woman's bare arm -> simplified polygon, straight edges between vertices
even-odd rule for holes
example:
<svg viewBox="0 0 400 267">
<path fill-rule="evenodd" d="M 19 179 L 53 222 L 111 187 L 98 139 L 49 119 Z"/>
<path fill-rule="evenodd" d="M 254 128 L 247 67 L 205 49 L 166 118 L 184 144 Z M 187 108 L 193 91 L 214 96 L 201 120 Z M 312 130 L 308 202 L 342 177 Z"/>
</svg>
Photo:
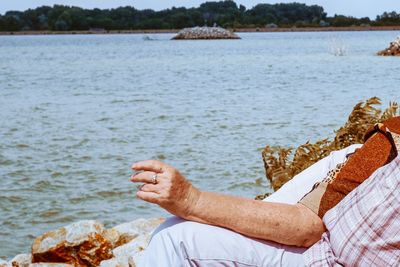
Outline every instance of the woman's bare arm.
<svg viewBox="0 0 400 267">
<path fill-rule="evenodd" d="M 294 205 L 266 202 L 231 196 L 207 192 L 200 192 L 196 203 L 189 211 L 185 219 L 225 227 L 245 235 L 256 238 L 273 241 L 283 244 L 297 246 L 308 247 L 312 245 L 320 239 L 322 234 L 325 230 L 322 220 L 314 213 L 306 207 L 300 204 Z"/>
<path fill-rule="evenodd" d="M 322 220 L 310 210 L 300 204 L 294 205 L 265 202 L 215 193 L 199 191 L 183 176 L 174 168 L 158 161 L 145 161 L 136 163 L 132 167 L 135 171 L 144 171 L 132 176 L 132 181 L 145 183 L 137 193 L 138 197 L 146 201 L 157 204 L 171 213 L 185 219 L 228 228 L 245 235 L 256 238 L 273 241 L 283 244 L 290 245 L 308 247 L 318 241 L 325 230 Z M 153 185 L 153 179 L 156 172 L 157 176 L 157 183 Z"/>
</svg>

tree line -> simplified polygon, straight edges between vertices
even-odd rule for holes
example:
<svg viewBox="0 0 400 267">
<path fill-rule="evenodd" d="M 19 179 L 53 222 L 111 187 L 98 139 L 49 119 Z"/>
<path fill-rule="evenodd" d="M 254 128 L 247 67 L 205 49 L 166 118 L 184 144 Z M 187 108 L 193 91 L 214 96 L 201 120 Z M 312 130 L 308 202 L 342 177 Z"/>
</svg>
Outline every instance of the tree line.
<svg viewBox="0 0 400 267">
<path fill-rule="evenodd" d="M 250 9 L 238 4 L 231 0 L 220 1 L 206 2 L 195 8 L 175 7 L 159 11 L 149 9 L 139 10 L 131 6 L 121 7 L 113 9 L 84 9 L 79 7 L 62 5 L 44 6 L 24 11 L 9 11 L 0 16 L 0 31 L 64 31 L 97 29 L 114 30 L 171 29 L 179 29 L 187 27 L 216 25 L 228 28 L 284 27 L 358 26 L 369 25 L 373 26 L 400 25 L 400 13 L 392 12 L 387 12 L 377 16 L 375 20 L 371 20 L 367 17 L 363 18 L 358 18 L 340 15 L 329 17 L 322 7 L 317 5 L 308 5 L 299 3 L 259 4 Z"/>
</svg>

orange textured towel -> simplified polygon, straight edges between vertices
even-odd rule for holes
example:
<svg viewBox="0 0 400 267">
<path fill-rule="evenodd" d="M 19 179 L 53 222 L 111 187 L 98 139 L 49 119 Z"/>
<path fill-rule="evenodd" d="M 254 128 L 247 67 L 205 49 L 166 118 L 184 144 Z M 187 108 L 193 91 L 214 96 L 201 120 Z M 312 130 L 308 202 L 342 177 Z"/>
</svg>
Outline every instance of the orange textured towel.
<svg viewBox="0 0 400 267">
<path fill-rule="evenodd" d="M 323 181 L 314 187 L 314 189 L 299 202 L 308 207 L 316 213 L 322 218 L 326 212 L 336 205 L 349 193 L 369 177 L 374 172 L 378 169 L 394 159 L 400 149 L 399 143 L 400 131 L 400 117 L 395 117 L 376 125 L 366 133 L 367 140 L 363 146 L 352 154 L 344 164 L 338 166 L 337 171 L 332 173 Z"/>
</svg>

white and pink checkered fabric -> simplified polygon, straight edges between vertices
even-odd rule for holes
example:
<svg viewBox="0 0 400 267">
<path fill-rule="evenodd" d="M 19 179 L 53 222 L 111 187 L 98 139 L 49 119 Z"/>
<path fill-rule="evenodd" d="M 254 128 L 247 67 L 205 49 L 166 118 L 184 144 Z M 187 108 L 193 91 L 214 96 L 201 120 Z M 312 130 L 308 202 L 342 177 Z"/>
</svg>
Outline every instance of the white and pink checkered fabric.
<svg viewBox="0 0 400 267">
<path fill-rule="evenodd" d="M 400 155 L 390 163 L 380 168 L 364 182 L 349 194 L 336 206 L 326 213 L 323 219 L 327 229 L 319 242 L 315 244 L 303 254 L 307 266 L 400 266 Z"/>
</svg>

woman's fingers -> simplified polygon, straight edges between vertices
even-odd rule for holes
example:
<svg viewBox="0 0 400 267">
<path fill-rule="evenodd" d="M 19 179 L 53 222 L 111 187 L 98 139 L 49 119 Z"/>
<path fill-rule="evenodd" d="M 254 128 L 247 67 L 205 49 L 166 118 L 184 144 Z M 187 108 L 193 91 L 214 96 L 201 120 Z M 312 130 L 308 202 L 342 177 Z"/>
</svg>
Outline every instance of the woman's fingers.
<svg viewBox="0 0 400 267">
<path fill-rule="evenodd" d="M 144 172 L 138 173 L 131 176 L 131 181 L 134 182 L 148 183 L 152 183 L 154 182 L 154 178 L 155 172 L 146 171 Z M 159 182 L 160 176 L 160 174 L 157 174 L 156 178 L 156 182 Z"/>
<path fill-rule="evenodd" d="M 151 184 L 144 184 L 140 187 L 140 191 L 149 192 L 153 192 L 158 194 L 160 191 L 160 187 L 159 185 Z"/>
<path fill-rule="evenodd" d="M 165 172 L 169 170 L 170 166 L 169 166 L 166 164 L 159 161 L 153 160 L 145 160 L 147 161 L 142 161 L 135 163 L 132 165 L 132 169 L 136 170 L 137 171 L 149 171 L 159 173 Z"/>
</svg>

